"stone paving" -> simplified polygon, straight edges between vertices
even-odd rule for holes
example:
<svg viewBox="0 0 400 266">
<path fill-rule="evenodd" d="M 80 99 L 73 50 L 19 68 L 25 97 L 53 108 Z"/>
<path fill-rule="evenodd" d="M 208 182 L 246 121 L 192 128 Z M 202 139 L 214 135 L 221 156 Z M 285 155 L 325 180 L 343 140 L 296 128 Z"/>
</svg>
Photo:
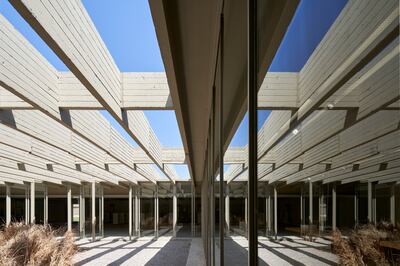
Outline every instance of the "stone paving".
<svg viewBox="0 0 400 266">
<path fill-rule="evenodd" d="M 319 265 L 337 265 L 339 259 L 330 250 L 331 242 L 322 238 L 318 238 L 313 242 L 306 241 L 299 237 L 293 236 L 282 236 L 276 240 L 263 237 L 259 237 L 258 255 L 259 257 L 259 265 Z M 248 245 L 247 239 L 241 236 L 235 236 L 225 240 L 225 265 L 247 265 Z"/>
<path fill-rule="evenodd" d="M 74 259 L 75 265 L 149 265 L 205 265 L 204 258 L 204 252 L 202 246 L 202 240 L 199 238 L 174 238 L 168 234 L 155 239 L 151 236 L 146 236 L 130 241 L 125 237 L 107 237 L 95 242 L 91 242 L 87 239 L 77 240 L 80 251 Z M 318 237 L 315 242 L 305 241 L 299 237 L 293 236 L 283 236 L 275 240 L 262 237 L 259 238 L 259 265 L 337 265 L 338 261 L 337 257 L 330 252 L 330 241 Z M 225 265 L 247 265 L 247 260 L 248 248 L 247 239 L 241 236 L 234 236 L 225 239 Z M 216 254 L 219 254 L 217 246 Z"/>
</svg>

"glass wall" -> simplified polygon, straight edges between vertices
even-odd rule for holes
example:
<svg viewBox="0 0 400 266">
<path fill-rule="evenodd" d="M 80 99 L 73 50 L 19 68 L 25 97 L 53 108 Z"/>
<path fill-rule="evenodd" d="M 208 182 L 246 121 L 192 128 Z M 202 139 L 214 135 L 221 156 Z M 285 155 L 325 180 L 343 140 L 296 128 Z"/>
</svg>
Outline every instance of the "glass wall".
<svg viewBox="0 0 400 266">
<path fill-rule="evenodd" d="M 331 257 L 293 249 L 293 245 L 307 246 L 307 241 L 330 235 L 336 229 L 345 234 L 364 224 L 386 221 L 393 223 L 398 220 L 398 201 L 400 152 L 399 62 L 398 35 L 391 11 L 395 5 L 393 1 L 317 1 L 305 0 L 300 2 L 286 1 L 281 5 L 273 1 L 258 1 L 255 9 L 256 37 L 246 27 L 225 32 L 225 13 L 237 11 L 236 19 L 246 26 L 248 9 L 245 3 L 227 1 L 224 5 L 212 98 L 206 159 L 205 180 L 202 189 L 202 202 L 211 211 L 204 215 L 203 237 L 209 264 L 246 264 L 254 261 L 252 256 L 257 254 L 259 264 L 268 264 L 272 261 L 295 264 L 306 264 L 308 258 L 317 263 L 335 263 Z M 256 79 L 257 101 L 248 94 L 252 79 Z M 232 107 L 232 99 L 243 95 L 247 100 Z M 233 71 L 232 65 L 242 63 L 246 62 L 244 69 Z M 231 93 L 235 87 L 242 86 L 241 95 Z M 257 139 L 256 151 L 252 151 L 253 137 Z M 236 42 L 223 43 L 235 36 Z M 242 45 L 241 54 L 235 45 Z M 253 46 L 252 37 L 258 42 Z"/>
<path fill-rule="evenodd" d="M 294 264 L 306 263 L 305 252 L 288 249 L 294 242 L 299 245 L 319 237 L 329 235 L 336 229 L 346 235 L 353 229 L 367 223 L 377 224 L 384 221 L 394 223 L 396 219 L 396 193 L 400 176 L 398 168 L 400 158 L 399 117 L 399 43 L 398 34 L 391 34 L 395 29 L 383 21 L 390 20 L 390 6 L 395 6 L 394 2 L 344 1 L 323 2 L 303 0 L 293 10 L 294 15 L 276 50 L 270 50 L 265 54 L 265 44 L 275 35 L 268 31 L 268 18 L 261 16 L 269 6 L 266 1 L 258 1 L 258 47 L 260 64 L 258 102 L 258 228 L 258 257 L 267 264 L 272 260 L 285 261 Z M 327 258 L 313 253 L 313 261 L 328 263 Z M 276 241 L 275 248 L 271 248 L 271 241 Z M 385 28 L 386 32 L 382 32 L 379 27 Z M 269 53 L 274 55 L 271 59 Z"/>
</svg>

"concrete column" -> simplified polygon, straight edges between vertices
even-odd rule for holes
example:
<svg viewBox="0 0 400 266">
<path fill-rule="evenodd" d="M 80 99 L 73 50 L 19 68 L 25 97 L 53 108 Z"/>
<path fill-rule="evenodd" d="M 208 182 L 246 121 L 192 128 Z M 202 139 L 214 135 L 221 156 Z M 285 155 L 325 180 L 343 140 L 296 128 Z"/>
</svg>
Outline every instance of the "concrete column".
<svg viewBox="0 0 400 266">
<path fill-rule="evenodd" d="M 80 226 L 80 234 L 81 238 L 84 238 L 85 236 L 85 199 L 84 190 L 84 186 L 81 186 L 80 189 L 80 194 L 79 198 L 80 210 L 79 220 Z"/>
<path fill-rule="evenodd" d="M 176 188 L 176 184 L 173 184 L 173 235 L 176 236 L 177 231 L 176 233 L 177 227 L 176 229 L 177 221 L 177 201 Z"/>
<path fill-rule="evenodd" d="M 300 198 L 300 227 L 301 237 L 303 234 L 304 217 L 304 213 L 303 198 L 303 186 L 301 187 Z"/>
<path fill-rule="evenodd" d="M 46 184 L 44 187 L 44 225 L 47 225 L 48 223 L 48 187 Z"/>
<path fill-rule="evenodd" d="M 9 185 L 6 185 L 6 226 L 9 226 L 11 222 L 11 189 Z"/>
<path fill-rule="evenodd" d="M 102 238 L 104 238 L 104 188 L 102 187 L 100 188 L 101 194 L 101 200 L 100 204 L 101 203 L 99 207 L 101 213 L 100 217 L 101 233 Z"/>
<path fill-rule="evenodd" d="M 25 224 L 29 224 L 30 220 L 30 196 L 29 192 L 30 190 L 29 185 L 26 185 L 25 188 Z"/>
<path fill-rule="evenodd" d="M 271 211 L 270 204 L 271 200 L 270 193 L 269 190 L 266 199 L 266 236 L 268 236 L 270 235 L 271 227 Z"/>
<path fill-rule="evenodd" d="M 309 226 L 310 230 L 312 229 L 313 221 L 313 186 L 311 181 L 309 181 Z"/>
<path fill-rule="evenodd" d="M 137 205 L 137 217 L 136 215 L 137 221 L 137 236 L 140 237 L 141 231 L 141 204 L 140 202 L 141 190 L 139 186 L 137 189 L 137 201 L 136 199 Z"/>
<path fill-rule="evenodd" d="M 95 182 L 92 182 L 91 195 L 92 193 L 92 233 L 92 241 L 95 241 L 96 239 L 96 204 L 96 186 Z"/>
<path fill-rule="evenodd" d="M 158 187 L 156 183 L 156 190 L 154 194 L 154 232 L 155 238 L 158 238 L 158 226 L 159 220 L 158 222 L 159 217 L 158 202 Z"/>
<path fill-rule="evenodd" d="M 376 200 L 375 185 L 373 185 L 372 200 L 372 220 L 375 225 L 377 223 L 376 210 Z"/>
<path fill-rule="evenodd" d="M 277 190 L 275 186 L 274 188 L 274 226 L 275 240 L 277 237 L 278 230 L 277 219 Z"/>
<path fill-rule="evenodd" d="M 245 198 L 245 235 L 247 238 L 248 234 L 248 204 L 247 195 Z"/>
<path fill-rule="evenodd" d="M 230 229 L 230 202 L 229 191 L 229 187 L 227 183 L 226 185 L 226 190 L 225 188 L 226 193 L 225 198 L 225 215 L 226 231 L 226 235 L 229 235 Z"/>
<path fill-rule="evenodd" d="M 128 214 L 129 216 L 129 240 L 131 240 L 132 236 L 132 185 L 129 185 L 129 200 L 128 198 L 129 206 Z"/>
<path fill-rule="evenodd" d="M 355 193 L 354 198 L 354 223 L 356 227 L 358 224 L 358 197 L 357 193 Z"/>
<path fill-rule="evenodd" d="M 72 191 L 71 186 L 69 183 L 67 186 L 67 227 L 68 231 L 72 231 Z"/>
<path fill-rule="evenodd" d="M 332 230 L 336 230 L 336 214 L 337 210 L 336 203 L 336 184 L 334 184 L 332 188 Z"/>
<path fill-rule="evenodd" d="M 390 206 L 390 219 L 392 224 L 395 224 L 396 222 L 395 217 L 396 219 L 395 214 L 395 185 L 393 184 L 391 188 Z"/>
<path fill-rule="evenodd" d="M 35 183 L 31 181 L 30 186 L 30 218 L 31 216 L 30 221 L 33 224 L 35 224 L 36 220 L 35 213 Z"/>
<path fill-rule="evenodd" d="M 370 182 L 368 182 L 368 222 L 371 223 L 372 223 L 373 220 L 372 215 L 373 215 L 372 212 L 372 183 Z"/>
<path fill-rule="evenodd" d="M 135 221 L 135 232 L 136 236 L 140 237 L 140 227 L 139 210 L 139 188 L 135 188 Z"/>
<path fill-rule="evenodd" d="M 322 191 L 320 191 L 319 198 L 319 231 L 322 232 L 324 231 L 325 215 L 325 198 Z"/>
<path fill-rule="evenodd" d="M 97 191 L 100 193 L 98 193 L 99 197 L 97 197 L 98 207 L 98 216 L 97 220 L 98 226 L 99 234 L 102 235 L 102 221 L 101 223 L 102 217 L 102 213 L 101 213 L 102 211 L 101 198 L 102 200 L 101 195 L 101 190 L 99 187 Z"/>
</svg>

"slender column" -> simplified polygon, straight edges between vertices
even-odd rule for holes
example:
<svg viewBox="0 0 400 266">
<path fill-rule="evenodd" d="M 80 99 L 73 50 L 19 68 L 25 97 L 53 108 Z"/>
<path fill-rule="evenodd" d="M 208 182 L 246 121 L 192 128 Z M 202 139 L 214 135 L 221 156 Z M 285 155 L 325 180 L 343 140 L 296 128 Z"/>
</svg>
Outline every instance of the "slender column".
<svg viewBox="0 0 400 266">
<path fill-rule="evenodd" d="M 271 221 L 270 223 L 271 217 L 271 206 L 270 204 L 271 200 L 269 188 L 268 190 L 266 200 L 266 235 L 268 236 L 270 235 L 271 227 Z"/>
<path fill-rule="evenodd" d="M 46 184 L 44 187 L 44 225 L 47 225 L 48 223 L 48 187 Z"/>
<path fill-rule="evenodd" d="M 99 234 L 102 235 L 102 202 L 101 204 L 102 198 L 101 185 L 99 185 L 97 190 L 99 195 L 97 198 L 98 206 L 98 217 L 97 222 L 98 224 Z"/>
<path fill-rule="evenodd" d="M 176 229 L 177 217 L 177 201 L 176 188 L 176 184 L 173 184 L 173 235 L 176 236 L 176 230 L 177 228 Z"/>
<path fill-rule="evenodd" d="M 277 237 L 278 230 L 277 219 L 277 190 L 275 186 L 274 188 L 274 226 L 275 240 Z"/>
<path fill-rule="evenodd" d="M 155 238 L 158 238 L 158 218 L 159 214 L 158 209 L 158 187 L 156 183 L 156 190 L 154 194 L 154 232 Z"/>
<path fill-rule="evenodd" d="M 136 236 L 140 237 L 140 227 L 139 210 L 139 200 L 138 196 L 139 192 L 139 188 L 135 188 L 135 232 Z"/>
<path fill-rule="evenodd" d="M 301 187 L 300 200 L 300 230 L 302 236 L 303 234 L 303 229 L 304 221 L 303 204 L 303 186 Z"/>
<path fill-rule="evenodd" d="M 80 227 L 80 232 L 81 238 L 84 238 L 85 236 L 85 199 L 84 190 L 84 186 L 81 186 L 80 189 L 80 196 L 79 200 L 80 206 L 80 213 L 79 217 Z"/>
<path fill-rule="evenodd" d="M 138 226 L 138 230 L 137 234 L 139 238 L 140 237 L 141 231 L 141 190 L 139 186 L 138 191 L 138 199 L 137 197 L 138 203 L 137 212 Z"/>
<path fill-rule="evenodd" d="M 336 203 L 336 184 L 334 184 L 332 188 L 332 230 L 336 230 L 336 214 L 337 210 Z"/>
<path fill-rule="evenodd" d="M 248 237 L 248 204 L 247 195 L 245 198 L 245 236 Z"/>
<path fill-rule="evenodd" d="M 226 190 L 225 201 L 225 213 L 226 231 L 226 235 L 229 235 L 230 229 L 230 202 L 229 191 L 229 187 L 227 183 L 226 187 L 225 192 Z"/>
<path fill-rule="evenodd" d="M 310 234 L 311 232 L 311 231 L 313 223 L 313 186 L 311 181 L 309 181 L 309 224 Z"/>
<path fill-rule="evenodd" d="M 354 220 L 355 228 L 358 224 L 358 197 L 357 193 L 355 193 L 354 198 Z"/>
<path fill-rule="evenodd" d="M 26 185 L 25 188 L 25 224 L 29 224 L 30 220 L 30 197 L 29 199 L 30 195 L 29 192 L 30 190 L 29 185 Z"/>
<path fill-rule="evenodd" d="M 128 212 L 129 216 L 129 240 L 131 240 L 132 236 L 132 185 L 129 185 L 129 194 L 128 198 L 129 196 L 128 202 L 129 200 L 129 208 Z"/>
<path fill-rule="evenodd" d="M 92 196 L 92 233 L 92 241 L 95 241 L 96 239 L 96 186 L 95 182 L 92 182 L 92 186 L 91 190 Z"/>
<path fill-rule="evenodd" d="M 101 231 L 101 235 L 104 239 L 104 189 L 101 185 L 100 192 L 101 190 L 101 206 L 100 204 L 99 208 L 101 212 L 100 219 Z"/>
<path fill-rule="evenodd" d="M 30 199 L 30 218 L 31 216 L 30 221 L 33 225 L 34 224 L 36 223 L 35 210 L 35 184 L 36 183 L 32 182 L 30 184 L 31 191 L 30 192 L 31 201 Z"/>
<path fill-rule="evenodd" d="M 392 224 L 395 224 L 395 217 L 396 219 L 395 214 L 395 185 L 393 184 L 391 188 L 390 206 L 390 219 Z"/>
<path fill-rule="evenodd" d="M 6 184 L 6 226 L 9 226 L 11 222 L 11 191 L 10 186 Z"/>
<path fill-rule="evenodd" d="M 370 182 L 368 182 L 368 222 L 371 223 L 372 223 L 373 219 L 372 221 L 372 183 Z"/>
<path fill-rule="evenodd" d="M 376 214 L 376 200 L 375 185 L 373 185 L 372 198 L 372 220 L 375 225 L 377 221 Z"/>
<path fill-rule="evenodd" d="M 71 186 L 72 185 L 68 184 L 67 189 L 67 227 L 68 231 L 72 231 L 72 193 Z"/>
<path fill-rule="evenodd" d="M 325 198 L 322 191 L 320 191 L 319 200 L 319 228 L 320 232 L 324 231 L 325 215 L 325 211 L 324 204 Z"/>
</svg>

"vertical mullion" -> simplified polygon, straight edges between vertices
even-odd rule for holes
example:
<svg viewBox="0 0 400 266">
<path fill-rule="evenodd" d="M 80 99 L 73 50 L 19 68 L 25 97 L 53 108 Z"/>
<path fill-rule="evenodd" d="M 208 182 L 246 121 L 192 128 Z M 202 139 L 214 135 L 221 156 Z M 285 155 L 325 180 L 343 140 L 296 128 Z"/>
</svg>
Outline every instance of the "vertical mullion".
<svg viewBox="0 0 400 266">
<path fill-rule="evenodd" d="M 248 158 L 249 163 L 248 170 L 249 175 L 248 178 L 248 217 L 249 221 L 248 226 L 248 238 L 249 244 L 248 265 L 258 265 L 257 224 L 257 174 L 257 90 L 258 86 L 257 79 L 258 67 L 257 58 L 258 54 L 257 39 L 257 0 L 248 0 L 248 71 L 248 121 L 249 119 L 248 137 L 249 141 L 248 146 L 249 147 Z"/>
<path fill-rule="evenodd" d="M 221 14 L 220 23 L 220 76 L 219 101 L 219 139 L 218 146 L 219 150 L 218 155 L 219 153 L 219 178 L 220 176 L 219 183 L 219 227 L 220 249 L 220 265 L 224 265 L 224 229 L 225 225 L 224 220 L 225 215 L 224 212 L 224 178 L 223 145 L 223 77 L 224 69 L 223 65 L 224 61 L 224 19 L 223 14 Z"/>
</svg>

